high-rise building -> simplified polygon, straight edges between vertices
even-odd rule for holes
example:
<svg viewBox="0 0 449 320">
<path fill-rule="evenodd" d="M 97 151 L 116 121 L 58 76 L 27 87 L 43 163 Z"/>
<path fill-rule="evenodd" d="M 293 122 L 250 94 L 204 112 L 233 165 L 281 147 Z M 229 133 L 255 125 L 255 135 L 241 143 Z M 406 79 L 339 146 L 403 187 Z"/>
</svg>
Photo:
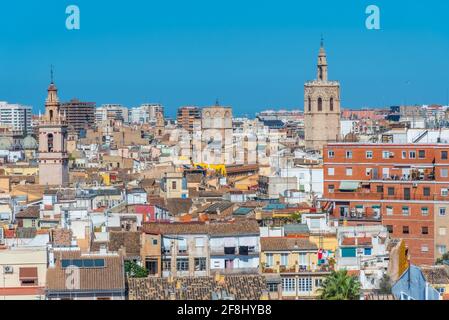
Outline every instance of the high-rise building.
<svg viewBox="0 0 449 320">
<path fill-rule="evenodd" d="M 57 89 L 52 79 L 51 83 L 48 89 L 48 94 L 45 106 L 45 114 L 39 125 L 39 184 L 43 185 L 60 186 L 67 186 L 69 182 L 68 157 L 67 150 L 67 143 L 68 131 L 67 124 L 64 117 L 61 113 L 59 100 L 57 94 Z"/>
<path fill-rule="evenodd" d="M 324 149 L 324 193 L 323 206 L 331 211 L 333 217 L 349 225 L 359 225 L 382 224 L 387 227 L 392 237 L 404 239 L 407 245 L 412 263 L 420 265 L 432 265 L 438 257 L 447 252 L 449 247 L 449 144 L 389 144 L 330 143 Z"/>
<path fill-rule="evenodd" d="M 305 124 L 305 143 L 306 149 L 321 152 L 324 146 L 328 143 L 339 141 L 340 129 L 340 86 L 339 82 L 328 80 L 328 67 L 326 54 L 322 40 L 318 58 L 317 75 L 317 79 L 306 83 L 305 86 L 304 104 Z"/>
<path fill-rule="evenodd" d="M 95 125 L 95 103 L 91 102 L 82 102 L 77 99 L 72 99 L 71 101 L 61 104 L 61 114 L 65 116 L 69 130 L 73 130 L 79 135 L 81 131 L 91 128 Z"/>
<path fill-rule="evenodd" d="M 138 124 L 153 123 L 157 121 L 157 114 L 160 113 L 164 114 L 164 107 L 160 104 L 142 104 L 141 106 L 133 108 L 130 111 L 130 115 L 129 119 L 130 123 Z"/>
<path fill-rule="evenodd" d="M 97 126 L 105 122 L 112 121 L 121 121 L 125 123 L 129 123 L 129 109 L 123 105 L 117 104 L 105 104 L 95 110 L 95 121 Z"/>
<path fill-rule="evenodd" d="M 25 106 L 17 104 L 9 104 L 6 102 L 0 102 L 0 125 L 8 127 L 13 131 L 17 131 L 24 135 L 31 134 L 32 132 L 31 122 L 32 118 L 32 108 L 28 106 Z"/>
<path fill-rule="evenodd" d="M 197 107 L 191 106 L 184 106 L 186 107 L 181 107 L 178 109 L 177 116 L 177 121 L 178 127 L 182 128 L 187 131 L 191 133 L 193 131 L 194 125 L 195 120 L 200 120 L 201 118 L 201 109 Z"/>
</svg>

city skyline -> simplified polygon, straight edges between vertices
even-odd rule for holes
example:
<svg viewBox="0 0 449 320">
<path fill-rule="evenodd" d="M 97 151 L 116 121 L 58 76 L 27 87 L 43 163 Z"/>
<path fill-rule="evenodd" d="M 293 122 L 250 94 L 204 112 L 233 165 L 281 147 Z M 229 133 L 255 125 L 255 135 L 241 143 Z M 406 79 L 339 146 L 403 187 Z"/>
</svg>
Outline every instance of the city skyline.
<svg viewBox="0 0 449 320">
<path fill-rule="evenodd" d="M 188 5 L 179 2 L 173 7 L 162 4 L 134 2 L 135 6 L 102 5 L 81 0 L 76 3 L 81 11 L 81 29 L 69 31 L 64 27 L 66 3 L 52 4 L 47 1 L 36 4 L 27 2 L 4 4 L 4 12 L 10 12 L 0 23 L 4 49 L 0 54 L 0 100 L 32 106 L 35 114 L 44 108 L 45 91 L 50 75 L 50 64 L 55 65 L 55 80 L 60 89 L 61 100 L 66 101 L 76 97 L 83 101 L 92 101 L 98 104 L 119 103 L 131 108 L 150 101 L 163 104 L 169 116 L 174 116 L 178 107 L 186 105 L 212 106 L 217 98 L 224 105 L 233 106 L 236 115 L 253 114 L 268 108 L 303 109 L 303 83 L 315 77 L 315 64 L 321 33 L 324 37 L 329 63 L 329 79 L 340 81 L 342 89 L 342 108 L 359 108 L 406 104 L 448 104 L 449 88 L 449 62 L 444 58 L 449 46 L 449 31 L 444 24 L 444 14 L 447 4 L 432 0 L 432 6 L 401 2 L 393 4 L 383 1 L 376 1 L 381 11 L 381 30 L 368 30 L 365 26 L 365 9 L 370 3 L 364 1 L 356 5 L 336 4 L 326 0 L 317 4 L 297 4 L 284 0 L 284 5 L 273 7 L 269 1 L 240 4 L 229 2 L 225 5 L 211 4 L 201 1 Z"/>
</svg>

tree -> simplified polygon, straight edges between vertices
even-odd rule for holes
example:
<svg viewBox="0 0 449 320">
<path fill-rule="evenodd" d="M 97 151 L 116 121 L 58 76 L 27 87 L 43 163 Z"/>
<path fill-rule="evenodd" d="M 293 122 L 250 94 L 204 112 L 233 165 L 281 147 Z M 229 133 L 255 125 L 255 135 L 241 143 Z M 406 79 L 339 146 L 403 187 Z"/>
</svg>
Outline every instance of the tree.
<svg viewBox="0 0 449 320">
<path fill-rule="evenodd" d="M 138 265 L 136 262 L 132 261 L 125 261 L 125 274 L 131 278 L 146 278 L 148 275 L 148 271 L 144 268 Z"/>
<path fill-rule="evenodd" d="M 439 265 L 443 264 L 443 262 L 449 260 L 449 252 L 447 252 L 443 254 L 441 258 L 439 258 L 436 260 L 436 264 Z"/>
<path fill-rule="evenodd" d="M 382 294 L 390 294 L 392 293 L 391 289 L 392 290 L 391 278 L 386 274 L 384 274 L 380 281 L 379 286 L 379 293 Z"/>
<path fill-rule="evenodd" d="M 355 277 L 349 276 L 346 270 L 341 270 L 339 271 L 334 271 L 323 281 L 322 288 L 319 289 L 320 295 L 321 300 L 360 300 L 361 286 L 359 280 Z"/>
</svg>

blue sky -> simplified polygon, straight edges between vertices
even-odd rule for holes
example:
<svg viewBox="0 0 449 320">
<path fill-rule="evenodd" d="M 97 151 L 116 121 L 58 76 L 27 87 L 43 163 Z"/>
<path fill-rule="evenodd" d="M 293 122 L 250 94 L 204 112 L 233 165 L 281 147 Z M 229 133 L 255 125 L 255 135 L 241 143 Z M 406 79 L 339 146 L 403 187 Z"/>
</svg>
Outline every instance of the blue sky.
<svg viewBox="0 0 449 320">
<path fill-rule="evenodd" d="M 181 105 L 211 105 L 218 97 L 222 104 L 233 106 L 235 114 L 252 114 L 265 108 L 303 108 L 303 82 L 314 78 L 320 35 L 324 33 L 329 65 L 329 77 L 342 83 L 342 107 L 353 108 L 411 103 L 447 103 L 449 87 L 449 2 L 445 0 L 412 1 L 394 0 L 299 1 L 295 0 L 225 0 L 160 0 L 96 1 L 92 0 L 52 1 L 0 1 L 0 100 L 32 105 L 36 111 L 43 108 L 51 63 L 55 66 L 55 77 L 62 101 L 75 97 L 100 104 L 107 103 L 121 103 L 130 107 L 146 102 L 159 102 L 165 105 L 170 116 Z M 70 31 L 65 28 L 65 8 L 72 3 L 78 5 L 81 12 L 81 31 Z M 381 30 L 375 31 L 365 29 L 365 9 L 371 3 L 381 8 Z"/>
</svg>

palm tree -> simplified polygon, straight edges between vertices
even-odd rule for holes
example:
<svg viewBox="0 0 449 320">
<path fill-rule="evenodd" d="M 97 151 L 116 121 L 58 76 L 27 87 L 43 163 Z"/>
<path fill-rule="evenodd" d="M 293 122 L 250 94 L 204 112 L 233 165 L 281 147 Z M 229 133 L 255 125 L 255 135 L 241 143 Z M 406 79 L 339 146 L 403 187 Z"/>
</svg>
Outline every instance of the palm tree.
<svg viewBox="0 0 449 320">
<path fill-rule="evenodd" d="M 323 281 L 322 288 L 319 289 L 320 295 L 321 300 L 356 300 L 360 299 L 360 294 L 361 288 L 359 280 L 355 277 L 348 275 L 347 270 L 342 270 L 338 271 L 334 271 Z"/>
</svg>

